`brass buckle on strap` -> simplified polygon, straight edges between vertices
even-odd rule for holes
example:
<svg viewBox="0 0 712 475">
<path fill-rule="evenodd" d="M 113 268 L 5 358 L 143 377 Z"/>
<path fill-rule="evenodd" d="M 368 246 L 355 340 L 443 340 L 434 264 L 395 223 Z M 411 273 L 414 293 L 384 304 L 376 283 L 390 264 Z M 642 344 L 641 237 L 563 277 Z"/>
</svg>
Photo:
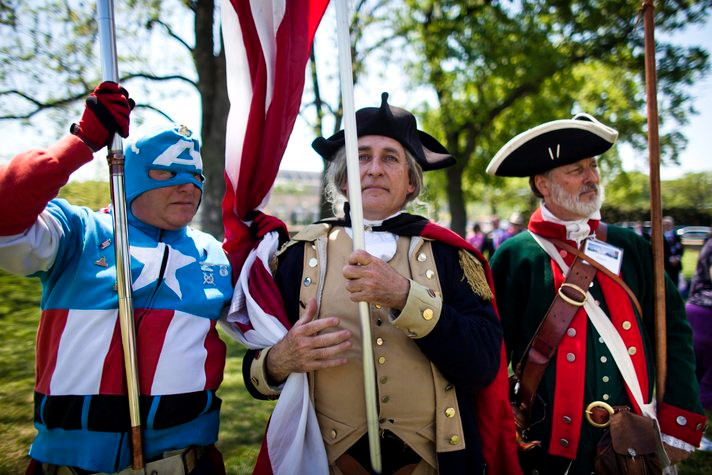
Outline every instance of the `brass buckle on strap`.
<svg viewBox="0 0 712 475">
<path fill-rule="evenodd" d="M 586 293 L 582 288 L 577 285 L 567 282 L 563 282 L 558 291 L 558 295 L 566 302 L 572 305 L 580 307 L 584 305 L 586 301 L 587 297 Z M 580 301 L 575 300 L 565 294 L 562 289 L 565 287 L 569 287 L 577 291 L 581 294 L 582 298 Z"/>
<path fill-rule="evenodd" d="M 592 401 L 587 407 L 585 411 L 585 416 L 587 420 L 593 427 L 600 428 L 604 428 L 610 426 L 610 418 L 615 412 L 612 406 L 602 401 Z M 609 414 L 606 418 L 605 422 L 598 422 L 594 420 L 593 413 L 596 409 L 600 410 L 604 410 Z"/>
</svg>

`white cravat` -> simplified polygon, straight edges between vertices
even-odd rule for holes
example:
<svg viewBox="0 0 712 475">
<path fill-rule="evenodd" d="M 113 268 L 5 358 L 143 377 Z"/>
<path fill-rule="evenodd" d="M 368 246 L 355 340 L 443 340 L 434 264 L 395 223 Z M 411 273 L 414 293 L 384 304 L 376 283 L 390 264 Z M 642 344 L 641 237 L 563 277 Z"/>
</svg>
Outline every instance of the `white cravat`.
<svg viewBox="0 0 712 475">
<path fill-rule="evenodd" d="M 552 222 L 563 225 L 566 229 L 567 235 L 567 239 L 575 242 L 578 247 L 583 239 L 587 238 L 591 233 L 591 229 L 588 223 L 589 219 L 600 220 L 601 217 L 600 211 L 596 211 L 589 216 L 580 220 L 570 221 L 564 221 L 557 217 L 547 209 L 543 202 L 541 205 L 542 214 L 542 218 L 546 221 Z"/>
<path fill-rule="evenodd" d="M 390 232 L 384 231 L 375 231 L 369 230 L 373 227 L 380 226 L 386 220 L 370 220 L 364 219 L 363 221 L 365 230 L 364 233 L 365 250 L 370 254 L 387 262 L 392 259 L 396 252 L 396 247 L 398 236 Z M 349 227 L 345 230 L 353 240 L 353 230 Z M 393 218 L 401 213 L 399 212 L 385 219 Z"/>
</svg>

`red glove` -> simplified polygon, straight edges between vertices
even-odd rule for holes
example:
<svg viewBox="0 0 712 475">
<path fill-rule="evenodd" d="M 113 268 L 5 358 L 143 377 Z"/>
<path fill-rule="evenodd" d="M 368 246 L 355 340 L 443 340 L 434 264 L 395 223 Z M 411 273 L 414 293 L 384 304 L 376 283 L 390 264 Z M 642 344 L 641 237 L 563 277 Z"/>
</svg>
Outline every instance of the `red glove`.
<svg viewBox="0 0 712 475">
<path fill-rule="evenodd" d="M 69 131 L 80 138 L 91 148 L 96 151 L 108 145 L 113 138 L 113 134 L 117 133 L 122 137 L 127 138 L 129 131 L 129 115 L 135 104 L 134 100 L 129 98 L 128 92 L 116 83 L 107 81 L 100 84 L 87 98 L 85 109 L 79 124 L 72 124 Z"/>
</svg>

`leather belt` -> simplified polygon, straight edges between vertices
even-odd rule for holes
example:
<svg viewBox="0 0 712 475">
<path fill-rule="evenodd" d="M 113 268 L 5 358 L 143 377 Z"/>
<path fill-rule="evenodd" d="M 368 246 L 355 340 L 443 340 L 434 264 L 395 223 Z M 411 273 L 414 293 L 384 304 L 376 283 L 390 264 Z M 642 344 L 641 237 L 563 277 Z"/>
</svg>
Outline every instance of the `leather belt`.
<svg viewBox="0 0 712 475">
<path fill-rule="evenodd" d="M 152 460 L 146 463 L 143 473 L 148 473 L 160 475 L 186 475 L 195 469 L 197 463 L 206 451 L 206 447 L 200 446 L 192 446 L 188 448 L 166 452 L 161 457 Z M 42 464 L 42 468 L 45 475 L 83 475 L 89 473 L 93 473 L 96 475 L 109 475 L 109 474 L 97 472 L 90 472 L 73 467 L 48 464 Z M 123 475 L 136 473 L 131 467 L 115 473 L 112 475 Z"/>
<path fill-rule="evenodd" d="M 585 414 L 586 419 L 593 427 L 600 428 L 604 428 L 610 425 L 610 418 L 615 412 L 614 408 L 608 404 L 602 401 L 593 401 L 586 407 Z"/>
</svg>

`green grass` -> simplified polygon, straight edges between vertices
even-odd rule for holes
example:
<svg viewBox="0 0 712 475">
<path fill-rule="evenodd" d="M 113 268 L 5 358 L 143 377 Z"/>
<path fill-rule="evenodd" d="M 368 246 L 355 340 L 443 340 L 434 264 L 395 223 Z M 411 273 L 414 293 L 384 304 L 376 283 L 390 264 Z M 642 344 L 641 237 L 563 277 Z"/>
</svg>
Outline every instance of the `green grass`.
<svg viewBox="0 0 712 475">
<path fill-rule="evenodd" d="M 0 333 L 2 340 L 0 347 L 0 436 L 0 474 L 23 474 L 29 459 L 26 455 L 35 433 L 33 423 L 34 347 L 36 329 L 39 318 L 40 285 L 36 279 L 19 278 L 0 271 Z M 253 400 L 244 387 L 241 370 L 242 359 L 245 350 L 224 336 L 228 346 L 228 354 L 224 381 L 218 394 L 223 400 L 220 432 L 218 446 L 223 453 L 229 474 L 250 474 L 261 443 L 263 432 L 275 402 Z"/>
<path fill-rule="evenodd" d="M 16 277 L 0 271 L 0 333 L 2 340 L 0 347 L 0 447 L 0 474 L 23 474 L 28 461 L 26 454 L 34 435 L 32 397 L 33 392 L 34 338 L 39 316 L 38 304 L 40 296 L 40 285 L 36 280 Z M 259 449 L 266 422 L 275 403 L 255 400 L 247 393 L 242 379 L 241 366 L 244 348 L 224 337 L 228 345 L 228 355 L 224 381 L 218 394 L 223 400 L 220 432 L 218 445 L 224 456 L 228 474 L 250 474 Z M 712 453 L 696 452 L 680 469 L 680 475 L 700 475 L 712 473 Z"/>
</svg>

